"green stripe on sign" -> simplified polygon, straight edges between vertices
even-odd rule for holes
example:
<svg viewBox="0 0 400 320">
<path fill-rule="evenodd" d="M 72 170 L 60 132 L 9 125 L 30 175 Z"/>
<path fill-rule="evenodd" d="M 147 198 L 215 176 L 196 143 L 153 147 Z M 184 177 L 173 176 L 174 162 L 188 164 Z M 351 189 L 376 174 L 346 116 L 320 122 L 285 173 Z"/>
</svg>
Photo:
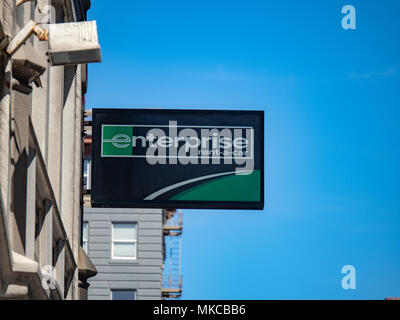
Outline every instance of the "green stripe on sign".
<svg viewBox="0 0 400 320">
<path fill-rule="evenodd" d="M 133 152 L 132 145 L 133 127 L 131 126 L 105 125 L 104 124 L 102 135 L 102 156 L 130 156 Z"/>
<path fill-rule="evenodd" d="M 215 179 L 188 189 L 172 197 L 170 200 L 181 201 L 234 201 L 238 202 L 241 201 L 256 202 L 260 201 L 260 192 L 261 178 L 260 171 L 256 170 L 251 175 L 233 175 Z"/>
</svg>

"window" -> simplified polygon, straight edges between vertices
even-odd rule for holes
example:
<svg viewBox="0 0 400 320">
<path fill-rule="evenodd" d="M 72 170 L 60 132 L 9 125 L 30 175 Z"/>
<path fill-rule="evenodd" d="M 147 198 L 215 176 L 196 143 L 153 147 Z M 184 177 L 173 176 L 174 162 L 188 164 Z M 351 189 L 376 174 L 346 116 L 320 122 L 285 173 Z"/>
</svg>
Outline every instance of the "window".
<svg viewBox="0 0 400 320">
<path fill-rule="evenodd" d="M 112 290 L 111 293 L 111 299 L 114 300 L 135 300 L 136 298 L 136 291 L 134 290 Z"/>
<path fill-rule="evenodd" d="M 136 259 L 137 245 L 137 224 L 133 223 L 113 223 L 112 228 L 112 259 Z"/>
<path fill-rule="evenodd" d="M 91 189 L 91 160 L 89 159 L 85 159 L 84 162 L 84 166 L 83 181 L 84 189 L 89 190 Z"/>
<path fill-rule="evenodd" d="M 84 222 L 83 225 L 83 240 L 82 245 L 83 249 L 87 255 L 88 251 L 88 222 Z"/>
</svg>

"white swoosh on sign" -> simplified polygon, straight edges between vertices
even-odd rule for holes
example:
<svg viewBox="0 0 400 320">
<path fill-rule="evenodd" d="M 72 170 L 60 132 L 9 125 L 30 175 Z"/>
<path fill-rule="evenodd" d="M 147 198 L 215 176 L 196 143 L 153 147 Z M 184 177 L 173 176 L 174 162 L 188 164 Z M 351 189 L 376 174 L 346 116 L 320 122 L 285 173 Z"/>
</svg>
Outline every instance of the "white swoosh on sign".
<svg viewBox="0 0 400 320">
<path fill-rule="evenodd" d="M 233 172 L 228 172 L 210 175 L 200 177 L 183 181 L 179 183 L 166 187 L 150 195 L 143 200 L 147 200 L 145 201 L 153 200 L 159 196 L 165 193 L 185 185 L 204 180 L 208 179 L 232 174 L 236 173 L 236 171 L 231 171 Z M 254 170 L 247 170 L 245 171 L 240 172 L 242 173 L 247 172 L 251 172 Z"/>
</svg>

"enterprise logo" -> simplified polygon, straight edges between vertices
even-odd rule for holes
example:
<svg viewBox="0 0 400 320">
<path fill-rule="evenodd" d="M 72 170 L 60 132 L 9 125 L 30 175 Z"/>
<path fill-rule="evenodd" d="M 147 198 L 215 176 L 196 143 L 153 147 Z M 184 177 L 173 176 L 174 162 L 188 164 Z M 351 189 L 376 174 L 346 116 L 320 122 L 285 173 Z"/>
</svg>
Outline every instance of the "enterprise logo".
<svg viewBox="0 0 400 320">
<path fill-rule="evenodd" d="M 117 148 L 122 149 L 127 148 L 131 146 L 131 139 L 128 135 L 124 134 L 117 134 L 111 139 L 107 139 L 103 140 L 103 142 L 108 143 L 112 143 L 113 146 Z"/>
<path fill-rule="evenodd" d="M 254 168 L 254 127 L 220 126 L 179 126 L 177 121 L 169 121 L 169 125 L 102 125 L 101 157 L 119 157 L 144 158 L 151 165 L 179 164 L 184 165 L 192 164 L 197 165 L 208 165 L 233 164 L 239 167 L 239 171 L 251 172 Z"/>
</svg>

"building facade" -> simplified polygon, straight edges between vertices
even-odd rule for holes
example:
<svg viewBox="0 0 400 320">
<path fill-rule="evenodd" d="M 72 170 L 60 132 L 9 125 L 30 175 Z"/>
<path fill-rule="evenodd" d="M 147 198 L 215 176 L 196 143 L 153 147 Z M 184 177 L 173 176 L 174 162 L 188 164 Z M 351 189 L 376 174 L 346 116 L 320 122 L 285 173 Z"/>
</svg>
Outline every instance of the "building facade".
<svg viewBox="0 0 400 320">
<path fill-rule="evenodd" d="M 56 0 L 22 1 L 2 0 L 0 4 L 0 255 L 0 299 L 66 299 L 70 300 L 85 299 L 87 290 L 86 278 L 95 275 L 95 270 L 81 248 L 82 208 L 82 148 L 83 116 L 87 83 L 87 65 L 79 65 L 51 67 L 47 59 L 48 41 L 41 41 L 33 35 L 29 37 L 13 56 L 5 54 L 6 45 L 31 21 L 44 24 L 83 21 L 90 6 L 90 0 Z"/>
<path fill-rule="evenodd" d="M 90 280 L 89 299 L 98 300 L 120 299 L 121 296 L 125 296 L 129 299 L 146 299 L 157 300 L 161 299 L 163 254 L 162 221 L 163 210 L 157 209 L 124 209 L 86 208 L 84 216 L 85 226 L 87 236 L 83 239 L 88 242 L 87 251 L 88 255 L 98 271 L 97 275 Z"/>
<path fill-rule="evenodd" d="M 180 298 L 182 291 L 182 282 L 180 256 L 180 242 L 182 231 L 182 216 L 180 212 L 157 209 L 96 208 L 92 208 L 90 204 L 91 158 L 91 137 L 89 134 L 85 139 L 84 180 L 85 194 L 84 225 L 84 247 L 88 255 L 98 271 L 97 275 L 89 280 L 90 285 L 88 294 L 89 300 L 158 300 L 166 298 Z"/>
</svg>

